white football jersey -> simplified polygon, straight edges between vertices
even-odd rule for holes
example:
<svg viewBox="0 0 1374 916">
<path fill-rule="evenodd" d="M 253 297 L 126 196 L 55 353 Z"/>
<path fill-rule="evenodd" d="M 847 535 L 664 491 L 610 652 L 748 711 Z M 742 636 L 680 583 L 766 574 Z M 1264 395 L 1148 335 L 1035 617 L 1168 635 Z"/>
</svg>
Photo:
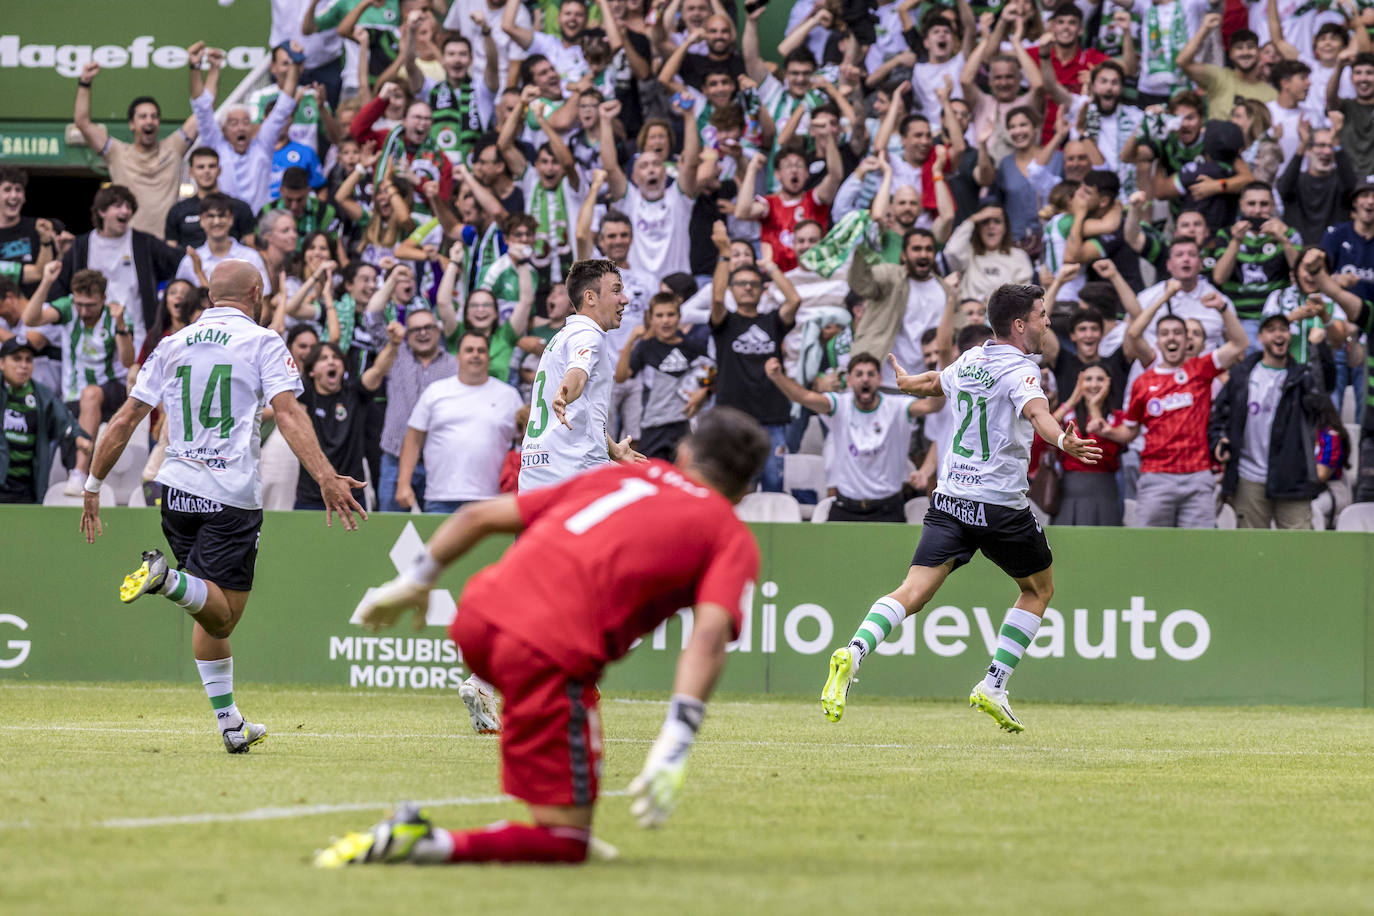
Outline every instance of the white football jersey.
<svg viewBox="0 0 1374 916">
<path fill-rule="evenodd" d="M 551 340 L 539 362 L 531 394 L 530 417 L 522 447 L 519 489 L 523 491 L 564 481 L 587 469 L 609 461 L 606 444 L 606 429 L 614 371 L 606 332 L 591 318 L 574 314 Z M 566 415 L 569 427 L 560 422 L 553 412 L 552 405 L 563 377 L 571 368 L 580 368 L 589 375 L 581 396 L 567 406 Z"/>
<path fill-rule="evenodd" d="M 853 499 L 886 499 L 900 492 L 908 474 L 908 452 L 915 423 L 908 412 L 913 399 L 903 395 L 879 395 L 879 402 L 872 411 L 864 411 L 857 407 L 852 391 L 827 395 L 831 406 L 830 438 L 835 445 L 828 451 L 826 483 L 837 488 L 841 496 Z"/>
<path fill-rule="evenodd" d="M 169 441 L 164 462 L 156 478 L 159 483 L 237 508 L 257 509 L 262 507 L 262 485 L 259 473 L 260 423 L 262 408 L 283 391 L 299 396 L 304 390 L 297 368 L 280 335 L 258 325 L 236 307 L 207 308 L 198 321 L 162 340 L 141 369 L 131 396 L 146 405 L 165 405 Z"/>
<path fill-rule="evenodd" d="M 953 436 L 941 457 L 937 492 L 956 497 L 1019 509 L 1027 507 L 1027 473 L 1034 430 L 1021 411 L 1034 398 L 1047 399 L 1042 389 L 1040 369 L 1019 348 L 991 342 L 970 349 L 940 373 L 940 383 L 956 420 Z"/>
</svg>

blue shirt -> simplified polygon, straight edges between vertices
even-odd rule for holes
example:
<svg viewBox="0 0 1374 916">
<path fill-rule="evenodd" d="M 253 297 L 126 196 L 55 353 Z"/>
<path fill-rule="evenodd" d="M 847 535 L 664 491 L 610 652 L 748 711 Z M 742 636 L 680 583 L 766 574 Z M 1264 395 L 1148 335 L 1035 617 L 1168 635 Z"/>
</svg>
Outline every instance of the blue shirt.
<svg viewBox="0 0 1374 916">
<path fill-rule="evenodd" d="M 318 189 L 327 182 L 319 158 L 315 151 L 304 145 L 290 140 L 286 145 L 274 152 L 272 159 L 269 188 L 269 196 L 273 201 L 279 197 L 282 174 L 289 167 L 305 168 L 309 175 L 309 184 L 312 189 Z"/>
<path fill-rule="evenodd" d="M 1355 231 L 1353 220 L 1327 228 L 1320 244 L 1330 260 L 1332 273 L 1354 273 L 1361 279 L 1351 291 L 1365 300 L 1374 300 L 1374 237 L 1364 238 Z"/>
</svg>

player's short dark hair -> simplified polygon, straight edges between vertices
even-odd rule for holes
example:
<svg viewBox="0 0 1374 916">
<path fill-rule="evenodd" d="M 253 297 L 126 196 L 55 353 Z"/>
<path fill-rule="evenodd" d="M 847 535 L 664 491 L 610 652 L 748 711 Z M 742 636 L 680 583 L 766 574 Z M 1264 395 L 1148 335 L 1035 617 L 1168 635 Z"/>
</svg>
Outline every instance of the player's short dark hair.
<svg viewBox="0 0 1374 916">
<path fill-rule="evenodd" d="M 917 236 L 927 238 L 935 247 L 939 247 L 934 235 L 929 229 L 917 227 L 914 227 L 905 231 L 902 238 L 902 250 L 904 251 L 912 238 Z"/>
<path fill-rule="evenodd" d="M 356 278 L 359 271 L 364 268 L 370 268 L 375 272 L 379 272 L 376 266 L 360 259 L 355 259 L 348 264 L 341 272 L 341 277 L 345 286 L 350 285 Z"/>
<path fill-rule="evenodd" d="M 1126 75 L 1123 66 L 1110 58 L 1100 63 L 1092 69 L 1089 86 L 1103 70 L 1110 70 L 1116 73 L 1124 86 L 1126 79 Z"/>
<path fill-rule="evenodd" d="M 1200 252 L 1201 246 L 1196 239 L 1189 236 L 1177 236 L 1169 242 L 1167 249 L 1167 256 L 1172 256 L 1174 249 L 1181 245 L 1191 245 Z"/>
<path fill-rule="evenodd" d="M 961 354 L 974 347 L 981 345 L 995 336 L 993 330 L 986 325 L 978 324 L 971 324 L 966 326 L 957 333 L 955 342 L 957 351 Z"/>
<path fill-rule="evenodd" d="M 519 71 L 520 84 L 525 85 L 530 85 L 533 81 L 533 71 L 539 62 L 547 62 L 553 64 L 547 57 L 541 54 L 531 54 L 520 62 Z"/>
<path fill-rule="evenodd" d="M 148 104 L 153 105 L 160 119 L 161 113 L 160 105 L 154 97 L 145 95 L 136 97 L 128 104 L 126 120 L 131 122 L 139 105 Z"/>
<path fill-rule="evenodd" d="M 938 333 L 938 327 L 931 327 L 923 331 L 920 340 L 922 346 L 932 343 L 935 339 Z"/>
<path fill-rule="evenodd" d="M 1077 308 L 1069 315 L 1069 327 L 1071 331 L 1080 324 L 1087 323 L 1095 324 L 1101 330 L 1104 326 L 1103 316 L 1096 308 Z"/>
<path fill-rule="evenodd" d="M 599 293 L 602 277 L 609 275 L 619 275 L 615 263 L 607 259 L 587 259 L 575 262 L 566 277 L 567 288 L 575 311 L 581 311 L 583 304 L 583 294 L 587 291 L 594 291 Z"/>
<path fill-rule="evenodd" d="M 729 407 L 716 407 L 700 417 L 695 428 L 687 437 L 695 469 L 728 499 L 737 500 L 743 496 L 767 459 L 771 446 L 768 435 L 756 420 L 743 412 Z"/>
<path fill-rule="evenodd" d="M 1069 17 L 1077 19 L 1081 22 L 1083 18 L 1082 12 L 1076 4 L 1070 0 L 1070 2 L 1065 2 L 1056 7 L 1052 13 L 1050 18 Z"/>
<path fill-rule="evenodd" d="M 1374 67 L 1374 52 L 1360 52 L 1355 57 L 1350 68 L 1361 66 L 1369 66 Z"/>
<path fill-rule="evenodd" d="M 726 76 L 734 85 L 738 86 L 738 79 L 736 73 L 730 68 L 729 63 L 725 61 L 719 62 L 712 61 L 707 63 L 702 69 L 702 82 L 704 86 L 706 80 L 713 76 Z"/>
<path fill-rule="evenodd" d="M 988 302 L 988 317 L 992 330 L 999 336 L 1004 337 L 1010 333 L 1015 320 L 1025 320 L 1029 315 L 1036 302 L 1043 299 L 1045 292 L 1040 286 L 1029 284 L 1003 284 L 994 291 Z"/>
<path fill-rule="evenodd" d="M 1272 186 L 1268 183 L 1257 179 L 1246 184 L 1241 192 L 1241 196 L 1251 191 L 1263 191 L 1272 198 L 1274 196 Z"/>
<path fill-rule="evenodd" d="M 899 130 L 899 136 L 904 137 L 910 126 L 915 123 L 920 122 L 925 122 L 929 128 L 930 124 L 929 118 L 921 114 L 911 114 L 904 117 L 900 123 Z"/>
<path fill-rule="evenodd" d="M 1231 33 L 1227 47 L 1228 50 L 1238 44 L 1245 43 L 1252 43 L 1258 46 L 1259 42 L 1259 36 L 1253 31 L 1247 28 L 1240 28 Z"/>
<path fill-rule="evenodd" d="M 761 282 L 765 280 L 762 270 L 752 263 L 747 265 L 743 265 L 731 271 L 728 280 L 732 286 L 739 274 L 749 273 L 758 277 Z"/>
<path fill-rule="evenodd" d="M 216 191 L 206 194 L 200 201 L 198 212 L 202 215 L 211 212 L 219 212 L 232 216 L 233 210 L 231 198 L 226 194 Z"/>
<path fill-rule="evenodd" d="M 1009 110 L 1004 117 L 1003 124 L 1009 127 L 1011 119 L 1015 116 L 1022 116 L 1028 119 L 1034 127 L 1040 127 L 1042 120 L 1032 107 L 1028 105 L 1018 105 Z"/>
<path fill-rule="evenodd" d="M 309 174 L 305 169 L 298 166 L 292 166 L 285 169 L 282 175 L 280 186 L 282 190 L 289 189 L 294 191 L 309 190 L 310 186 Z"/>
<path fill-rule="evenodd" d="M 866 351 L 861 351 L 851 355 L 848 368 L 852 370 L 857 366 L 863 364 L 871 364 L 880 374 L 882 369 L 881 363 L 877 357 Z"/>
<path fill-rule="evenodd" d="M 219 159 L 218 152 L 213 148 L 205 146 L 201 146 L 194 149 L 190 154 L 189 161 L 193 162 L 198 159 L 208 158 L 213 159 L 218 163 Z"/>
<path fill-rule="evenodd" d="M 28 178 L 27 173 L 22 169 L 11 166 L 0 166 L 0 184 L 14 184 L 26 189 Z"/>
<path fill-rule="evenodd" d="M 601 221 L 601 227 L 603 230 L 607 223 L 615 223 L 622 224 L 629 228 L 633 235 L 633 222 L 630 217 L 621 211 L 613 209 L 607 209 L 604 214 Z"/>
<path fill-rule="evenodd" d="M 1274 63 L 1271 67 L 1269 81 L 1276 91 L 1280 89 L 1283 82 L 1288 79 L 1301 75 L 1310 75 L 1311 69 L 1307 64 L 1299 60 L 1285 60 Z"/>
<path fill-rule="evenodd" d="M 68 285 L 71 292 L 77 294 L 104 297 L 107 289 L 107 279 L 100 271 L 92 269 L 84 269 L 74 272 Z"/>
<path fill-rule="evenodd" d="M 788 65 L 795 63 L 801 63 L 806 64 L 815 69 L 818 65 L 814 55 L 806 46 L 801 46 L 788 53 L 782 60 L 784 71 Z"/>
<path fill-rule="evenodd" d="M 1206 110 L 1200 94 L 1190 89 L 1178 91 L 1171 96 L 1168 107 L 1170 111 L 1174 111 L 1180 107 L 1189 107 L 1202 115 Z"/>
<path fill-rule="evenodd" d="M 0 277 L 0 301 L 4 301 L 11 296 L 22 296 L 21 290 L 17 283 L 7 277 Z"/>
<path fill-rule="evenodd" d="M 1333 35 L 1341 39 L 1343 47 L 1349 44 L 1350 40 L 1350 35 L 1345 26 L 1334 22 L 1325 22 L 1318 30 L 1315 34 L 1313 40 L 1320 38 L 1325 35 Z"/>
<path fill-rule="evenodd" d="M 123 185 L 113 184 L 101 188 L 97 191 L 92 200 L 91 209 L 92 224 L 98 229 L 102 227 L 103 223 L 100 212 L 122 201 L 129 204 L 133 213 L 137 213 L 138 205 L 137 199 L 130 189 Z"/>
<path fill-rule="evenodd" d="M 472 46 L 470 40 L 460 32 L 455 31 L 446 33 L 440 45 L 441 53 L 449 44 L 458 43 L 467 46 L 471 54 Z"/>
<path fill-rule="evenodd" d="M 532 214 L 522 211 L 517 211 L 506 216 L 500 222 L 500 229 L 505 236 L 512 236 L 519 228 L 528 228 L 533 232 L 537 232 L 538 226 L 538 221 Z"/>
<path fill-rule="evenodd" d="M 1120 193 L 1120 179 L 1115 171 L 1101 170 L 1091 170 L 1084 176 L 1082 184 L 1098 192 L 1103 197 L 1114 198 Z"/>
</svg>

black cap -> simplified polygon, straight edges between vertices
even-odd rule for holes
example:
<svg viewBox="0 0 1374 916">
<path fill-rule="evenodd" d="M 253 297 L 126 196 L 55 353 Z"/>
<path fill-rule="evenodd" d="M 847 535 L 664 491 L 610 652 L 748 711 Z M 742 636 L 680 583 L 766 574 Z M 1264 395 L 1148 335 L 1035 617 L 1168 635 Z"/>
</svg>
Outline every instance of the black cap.
<svg viewBox="0 0 1374 916">
<path fill-rule="evenodd" d="M 0 358 L 7 357 L 21 350 L 28 350 L 31 355 L 37 355 L 37 348 L 26 339 L 17 335 L 0 345 Z"/>
<path fill-rule="evenodd" d="M 1370 192 L 1374 192 L 1374 175 L 1367 175 L 1363 178 L 1358 180 L 1350 192 L 1348 199 L 1348 204 L 1353 205 L 1358 196 L 1363 193 Z"/>
</svg>

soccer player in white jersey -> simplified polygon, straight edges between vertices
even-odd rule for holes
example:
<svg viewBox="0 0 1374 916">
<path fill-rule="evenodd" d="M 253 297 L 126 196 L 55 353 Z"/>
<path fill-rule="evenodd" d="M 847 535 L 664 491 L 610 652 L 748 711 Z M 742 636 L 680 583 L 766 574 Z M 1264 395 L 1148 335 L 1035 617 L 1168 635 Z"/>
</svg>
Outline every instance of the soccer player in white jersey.
<svg viewBox="0 0 1374 916">
<path fill-rule="evenodd" d="M 641 461 L 646 460 L 631 448 L 629 436 L 617 443 L 609 438 L 607 424 L 614 381 L 615 361 L 606 333 L 619 327 L 628 301 L 616 263 L 604 258 L 576 261 L 566 276 L 567 291 L 576 311 L 550 341 L 539 361 L 531 394 L 530 416 L 522 446 L 518 489 L 524 491 L 563 482 L 577 474 L 611 461 Z M 493 685 L 474 674 L 461 684 L 458 692 L 468 708 L 474 730 L 481 734 L 499 733 L 501 727 L 498 704 Z"/>
<path fill-rule="evenodd" d="M 367 517 L 350 493 L 365 484 L 336 473 L 319 446 L 310 418 L 296 399 L 303 390 L 299 372 L 280 336 L 256 323 L 264 287 L 257 267 L 243 260 L 225 260 L 213 268 L 209 288 L 211 305 L 196 322 L 162 341 L 141 368 L 136 385 L 99 440 L 86 483 L 81 529 L 89 544 L 102 532 L 98 502 L 102 481 L 116 463 L 137 424 L 156 406 L 163 403 L 170 432 L 165 461 L 155 479 L 164 486 L 161 527 L 179 566 L 171 570 L 161 550 L 144 551 L 140 567 L 124 579 L 119 596 L 126 604 L 145 594 L 161 594 L 183 609 L 195 622 L 191 646 L 228 753 L 243 753 L 267 736 L 265 726 L 245 721 L 233 699 L 233 663 L 228 639 L 242 615 L 251 590 L 262 520 L 262 484 L 259 474 L 259 427 L 263 405 L 271 404 L 280 430 L 303 466 L 320 485 L 329 526 L 336 511 L 348 530 L 357 529 L 352 513 Z"/>
<path fill-rule="evenodd" d="M 980 551 L 1014 579 L 1021 593 L 1004 618 L 994 656 L 985 678 L 973 686 L 969 703 L 992 717 L 1004 729 L 1017 733 L 1025 728 L 1010 707 L 1006 683 L 1026 647 L 1032 642 L 1053 592 L 1052 555 L 1043 531 L 1029 509 L 1027 472 L 1032 437 L 1036 434 L 1086 464 L 1096 463 L 1103 453 L 1092 440 L 1079 438 L 1072 422 L 1063 430 L 1055 420 L 1041 386 L 1040 368 L 1027 357 L 1041 352 L 1042 337 L 1050 332 L 1043 290 L 1035 285 L 1002 285 L 988 299 L 988 317 L 995 336 L 982 346 L 971 348 L 945 369 L 911 376 L 890 356 L 900 391 L 923 397 L 945 396 L 953 406 L 958 426 L 940 462 L 939 478 L 912 565 L 902 585 L 875 602 L 848 645 L 834 651 L 820 705 L 827 719 L 840 720 L 851 684 L 863 659 L 909 615 L 917 614 L 936 593 L 948 575 Z"/>
</svg>

